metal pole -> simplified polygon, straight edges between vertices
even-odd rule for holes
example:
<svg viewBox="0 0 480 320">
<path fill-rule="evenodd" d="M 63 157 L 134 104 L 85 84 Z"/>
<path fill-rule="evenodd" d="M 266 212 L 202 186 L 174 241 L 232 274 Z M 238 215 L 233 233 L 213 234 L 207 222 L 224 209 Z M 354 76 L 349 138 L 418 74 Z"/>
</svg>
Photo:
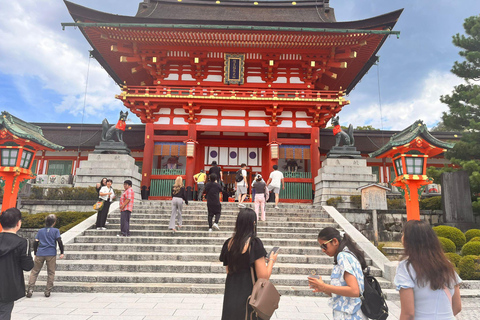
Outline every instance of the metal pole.
<svg viewBox="0 0 480 320">
<path fill-rule="evenodd" d="M 378 223 L 377 210 L 375 209 L 373 209 L 372 214 L 373 225 L 374 235 L 374 244 L 376 248 L 378 245 Z"/>
</svg>

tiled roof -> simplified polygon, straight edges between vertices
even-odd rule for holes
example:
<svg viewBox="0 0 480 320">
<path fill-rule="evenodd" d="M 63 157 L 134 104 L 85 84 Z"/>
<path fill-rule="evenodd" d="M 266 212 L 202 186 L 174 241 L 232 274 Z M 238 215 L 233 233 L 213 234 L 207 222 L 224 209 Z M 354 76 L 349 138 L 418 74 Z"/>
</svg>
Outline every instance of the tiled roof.
<svg viewBox="0 0 480 320">
<path fill-rule="evenodd" d="M 50 141 L 44 137 L 42 129 L 39 127 L 30 123 L 28 123 L 16 117 L 5 111 L 3 111 L 0 120 L 0 128 L 3 127 L 16 136 L 26 140 L 30 140 L 38 144 L 54 150 L 61 150 L 65 148 Z"/>
</svg>

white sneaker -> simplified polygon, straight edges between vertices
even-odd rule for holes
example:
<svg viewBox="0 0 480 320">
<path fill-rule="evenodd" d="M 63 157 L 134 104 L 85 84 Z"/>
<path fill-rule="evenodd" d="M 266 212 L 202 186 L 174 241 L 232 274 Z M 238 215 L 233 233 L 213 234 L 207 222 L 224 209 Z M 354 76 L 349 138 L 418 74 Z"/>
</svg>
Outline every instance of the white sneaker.
<svg viewBox="0 0 480 320">
<path fill-rule="evenodd" d="M 105 225 L 106 223 L 106 225 L 110 223 L 107 221 L 106 221 Z"/>
<path fill-rule="evenodd" d="M 98 230 L 102 230 L 102 228 L 100 227 L 95 228 Z"/>
<path fill-rule="evenodd" d="M 103 227 L 102 226 L 101 230 L 107 230 L 107 228 Z"/>
<path fill-rule="evenodd" d="M 220 231 L 218 224 L 214 223 L 213 225 L 214 226 L 212 227 L 218 231 Z"/>
<path fill-rule="evenodd" d="M 243 204 L 239 204 L 238 207 L 241 208 L 245 208 L 246 206 L 242 203 Z"/>
<path fill-rule="evenodd" d="M 212 232 L 214 231 L 210 228 L 208 232 Z"/>
<path fill-rule="evenodd" d="M 279 209 L 279 207 L 277 206 L 275 206 L 275 209 Z"/>
</svg>

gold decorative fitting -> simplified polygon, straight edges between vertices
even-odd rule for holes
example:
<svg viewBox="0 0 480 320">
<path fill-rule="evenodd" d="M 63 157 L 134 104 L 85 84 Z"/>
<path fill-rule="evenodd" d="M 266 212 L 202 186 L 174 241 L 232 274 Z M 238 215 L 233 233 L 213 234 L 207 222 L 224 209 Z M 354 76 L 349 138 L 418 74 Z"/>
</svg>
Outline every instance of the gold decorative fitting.
<svg viewBox="0 0 480 320">
<path fill-rule="evenodd" d="M 268 84 L 268 87 L 271 87 L 271 84 Z"/>
<path fill-rule="evenodd" d="M 254 2 L 254 5 L 258 5 L 258 2 Z"/>
<path fill-rule="evenodd" d="M 128 62 L 127 59 L 127 57 L 125 56 L 121 56 L 120 58 L 120 62 Z"/>
<path fill-rule="evenodd" d="M 157 62 L 157 58 L 155 57 L 153 57 L 152 60 L 153 63 L 156 63 Z"/>
<path fill-rule="evenodd" d="M 194 63 L 198 64 L 199 62 L 199 58 L 197 57 L 194 58 Z"/>
<path fill-rule="evenodd" d="M 292 5 L 296 5 L 297 3 L 296 2 L 292 2 Z"/>
<path fill-rule="evenodd" d="M 216 4 L 220 4 L 220 1 L 217 0 L 216 3 Z"/>
<path fill-rule="evenodd" d="M 67 126 L 67 129 L 71 129 L 71 126 Z"/>
<path fill-rule="evenodd" d="M 269 66 L 273 66 L 274 64 L 274 60 L 269 60 Z"/>
<path fill-rule="evenodd" d="M 315 61 L 311 61 L 310 65 L 311 67 L 315 67 L 316 62 Z"/>
<path fill-rule="evenodd" d="M 200 82 L 197 82 L 197 85 L 200 85 Z"/>
</svg>

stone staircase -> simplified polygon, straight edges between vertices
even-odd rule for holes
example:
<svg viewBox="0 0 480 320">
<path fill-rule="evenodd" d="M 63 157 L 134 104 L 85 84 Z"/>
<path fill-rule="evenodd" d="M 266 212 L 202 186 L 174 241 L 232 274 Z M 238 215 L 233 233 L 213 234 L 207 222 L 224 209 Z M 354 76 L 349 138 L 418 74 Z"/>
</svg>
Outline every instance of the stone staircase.
<svg viewBox="0 0 480 320">
<path fill-rule="evenodd" d="M 108 220 L 107 230 L 99 231 L 93 228 L 88 229 L 72 243 L 66 244 L 65 249 L 66 260 L 57 259 L 57 268 L 54 292 L 125 292 L 140 293 L 163 292 L 186 293 L 223 293 L 226 275 L 224 267 L 218 259 L 224 241 L 232 235 L 235 221 L 239 209 L 235 203 L 222 203 L 222 216 L 220 222 L 220 231 L 208 232 L 206 203 L 191 201 L 189 206 L 184 206 L 183 219 L 183 228 L 174 235 L 168 229 L 171 208 L 170 201 L 144 201 L 135 205 L 131 220 L 131 237 L 116 237 L 119 232 L 120 214 L 118 209 L 111 213 Z M 258 235 L 262 240 L 268 253 L 273 246 L 281 246 L 279 257 L 270 278 L 282 295 L 310 296 L 315 294 L 308 288 L 307 276 L 314 271 L 328 283 L 334 260 L 322 252 L 316 240 L 319 230 L 328 226 L 339 227 L 326 212 L 307 204 L 281 204 L 281 208 L 276 210 L 270 202 L 267 206 L 267 222 L 258 222 Z M 392 289 L 391 283 L 382 277 L 381 270 L 372 266 L 371 270 L 385 289 Z M 47 274 L 43 270 L 38 278 L 36 291 L 43 291 Z M 371 260 L 367 258 L 367 264 L 371 264 Z"/>
</svg>

